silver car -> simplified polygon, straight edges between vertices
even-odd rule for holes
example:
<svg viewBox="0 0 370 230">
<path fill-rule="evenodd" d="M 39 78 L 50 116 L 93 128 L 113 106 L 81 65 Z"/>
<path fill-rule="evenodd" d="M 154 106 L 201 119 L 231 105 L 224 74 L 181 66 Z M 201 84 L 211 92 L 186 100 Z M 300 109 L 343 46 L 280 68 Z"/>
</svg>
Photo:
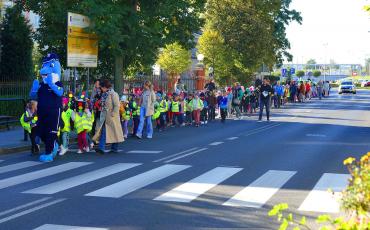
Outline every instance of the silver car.
<svg viewBox="0 0 370 230">
<path fill-rule="evenodd" d="M 351 81 L 342 81 L 338 89 L 338 93 L 340 94 L 345 93 L 351 93 L 356 94 L 356 88 L 355 84 Z"/>
</svg>

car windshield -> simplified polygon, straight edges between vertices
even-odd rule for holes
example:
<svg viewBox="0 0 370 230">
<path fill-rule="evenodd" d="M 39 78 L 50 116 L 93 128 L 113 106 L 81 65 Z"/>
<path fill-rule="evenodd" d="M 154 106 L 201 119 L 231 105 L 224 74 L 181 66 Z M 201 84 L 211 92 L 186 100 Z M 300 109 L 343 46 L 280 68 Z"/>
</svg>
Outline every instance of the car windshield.
<svg viewBox="0 0 370 230">
<path fill-rule="evenodd" d="M 352 85 L 352 82 L 342 82 L 341 85 Z"/>
</svg>

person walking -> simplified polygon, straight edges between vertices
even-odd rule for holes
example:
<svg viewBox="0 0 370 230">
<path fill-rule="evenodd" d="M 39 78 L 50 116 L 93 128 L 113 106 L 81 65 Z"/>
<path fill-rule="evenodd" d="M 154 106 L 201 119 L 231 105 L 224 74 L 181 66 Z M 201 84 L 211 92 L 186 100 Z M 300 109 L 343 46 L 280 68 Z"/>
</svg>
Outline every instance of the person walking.
<svg viewBox="0 0 370 230">
<path fill-rule="evenodd" d="M 147 138 L 150 139 L 152 138 L 153 134 L 152 120 L 152 116 L 154 113 L 154 105 L 156 101 L 156 96 L 154 91 L 152 87 L 152 83 L 149 81 L 145 81 L 144 86 L 144 90 L 141 96 L 140 117 L 140 121 L 138 129 L 136 135 L 137 138 L 141 139 L 145 122 L 146 122 L 147 132 Z"/>
<path fill-rule="evenodd" d="M 269 106 L 271 94 L 272 94 L 273 90 L 271 86 L 268 82 L 268 79 L 264 79 L 263 83 L 260 87 L 260 98 L 259 102 L 260 102 L 259 121 L 260 123 L 262 120 L 263 109 L 265 106 L 266 110 L 267 121 L 270 121 L 270 106 Z"/>
<path fill-rule="evenodd" d="M 243 90 L 242 92 L 241 86 L 239 82 L 235 82 L 237 83 L 234 83 L 234 86 L 232 90 L 232 96 L 233 94 L 232 100 L 232 104 L 234 111 L 235 109 L 236 114 L 236 118 L 239 119 L 241 118 L 241 115 L 240 106 L 243 95 Z"/>
<path fill-rule="evenodd" d="M 323 82 L 321 79 L 317 84 L 317 93 L 320 100 L 322 99 L 323 93 Z"/>
<path fill-rule="evenodd" d="M 96 132 L 93 138 L 94 142 L 99 142 L 98 149 L 97 147 L 96 152 L 100 154 L 104 154 L 105 150 L 105 143 L 111 143 L 111 152 L 118 153 L 118 144 L 124 141 L 123 133 L 121 124 L 120 119 L 120 112 L 119 114 L 120 103 L 118 94 L 112 89 L 112 85 L 109 80 L 105 80 L 100 83 L 100 87 L 102 92 L 101 101 L 101 110 L 100 117 L 97 117 Z"/>
</svg>

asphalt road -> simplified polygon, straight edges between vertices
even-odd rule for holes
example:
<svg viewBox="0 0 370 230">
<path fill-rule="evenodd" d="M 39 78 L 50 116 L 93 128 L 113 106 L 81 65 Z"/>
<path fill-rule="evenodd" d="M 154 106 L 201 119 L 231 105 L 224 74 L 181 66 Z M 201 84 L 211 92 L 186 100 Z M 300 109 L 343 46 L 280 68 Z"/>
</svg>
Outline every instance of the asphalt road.
<svg viewBox="0 0 370 230">
<path fill-rule="evenodd" d="M 199 128 L 190 127 L 172 128 L 162 133 L 155 133 L 153 140 L 129 139 L 122 144 L 119 153 L 101 156 L 91 153 L 80 155 L 71 152 L 51 163 L 40 164 L 26 153 L 4 156 L 0 158 L 0 229 L 82 229 L 154 229 L 212 229 L 216 228 L 241 229 L 278 229 L 278 223 L 267 216 L 267 212 L 277 203 L 288 203 L 292 213 L 312 218 L 323 213 L 339 216 L 338 203 L 327 191 L 328 187 L 338 192 L 345 186 L 348 175 L 341 161 L 350 156 L 358 157 L 369 151 L 370 91 L 359 91 L 357 95 L 333 95 L 320 101 L 315 99 L 307 103 L 291 105 L 287 108 L 273 111 L 272 122 L 256 123 L 256 117 L 246 117 L 242 120 L 228 120 L 224 125 L 218 121 Z"/>
</svg>

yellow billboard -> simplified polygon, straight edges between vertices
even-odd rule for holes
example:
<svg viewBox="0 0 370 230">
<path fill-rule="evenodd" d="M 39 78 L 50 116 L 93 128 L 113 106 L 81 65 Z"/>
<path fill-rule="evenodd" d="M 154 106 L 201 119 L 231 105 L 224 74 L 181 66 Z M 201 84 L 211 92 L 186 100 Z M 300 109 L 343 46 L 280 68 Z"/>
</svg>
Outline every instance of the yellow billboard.
<svg viewBox="0 0 370 230">
<path fill-rule="evenodd" d="M 90 22 L 89 18 L 83 15 L 71 13 L 68 13 L 67 50 L 67 63 L 68 67 L 97 67 L 98 55 L 98 39 L 96 35 L 88 32 L 85 30 L 90 26 Z"/>
</svg>

